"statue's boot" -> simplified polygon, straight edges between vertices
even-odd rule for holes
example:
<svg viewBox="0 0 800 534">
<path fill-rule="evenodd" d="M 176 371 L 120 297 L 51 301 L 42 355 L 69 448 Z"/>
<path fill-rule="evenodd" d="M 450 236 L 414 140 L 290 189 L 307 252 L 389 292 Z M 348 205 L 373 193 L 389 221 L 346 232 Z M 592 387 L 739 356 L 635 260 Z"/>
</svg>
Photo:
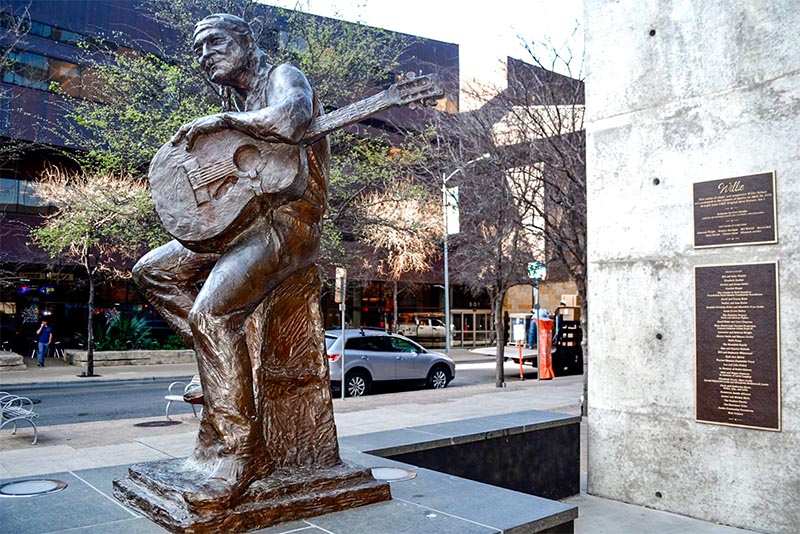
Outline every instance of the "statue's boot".
<svg viewBox="0 0 800 534">
<path fill-rule="evenodd" d="M 184 492 L 184 496 L 190 506 L 199 507 L 210 505 L 217 507 L 234 506 L 250 485 L 257 477 L 257 472 L 250 457 L 234 456 L 227 456 L 219 459 L 215 464 L 213 470 L 206 480 L 194 491 Z"/>
</svg>

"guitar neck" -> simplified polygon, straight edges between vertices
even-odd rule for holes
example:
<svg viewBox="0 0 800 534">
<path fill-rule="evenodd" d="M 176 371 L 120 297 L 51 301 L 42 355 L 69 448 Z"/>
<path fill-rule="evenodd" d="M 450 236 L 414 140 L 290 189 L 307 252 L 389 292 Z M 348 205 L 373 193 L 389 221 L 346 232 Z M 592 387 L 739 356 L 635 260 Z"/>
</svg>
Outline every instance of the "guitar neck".
<svg viewBox="0 0 800 534">
<path fill-rule="evenodd" d="M 399 105 L 396 98 L 391 98 L 385 90 L 370 97 L 335 110 L 329 113 L 318 116 L 311 122 L 303 139 L 303 144 L 310 144 L 339 128 L 361 121 L 375 114 Z"/>
</svg>

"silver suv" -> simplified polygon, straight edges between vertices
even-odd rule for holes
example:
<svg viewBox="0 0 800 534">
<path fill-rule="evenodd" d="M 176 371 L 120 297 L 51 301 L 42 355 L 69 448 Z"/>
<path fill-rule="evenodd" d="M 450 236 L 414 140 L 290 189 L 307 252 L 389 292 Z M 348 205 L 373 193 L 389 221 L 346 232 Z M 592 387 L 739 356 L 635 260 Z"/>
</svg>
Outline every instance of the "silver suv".
<svg viewBox="0 0 800 534">
<path fill-rule="evenodd" d="M 386 381 L 424 381 L 429 388 L 445 388 L 455 376 L 455 362 L 444 354 L 429 351 L 402 335 L 364 328 L 344 330 L 346 341 L 344 354 L 345 366 L 345 391 L 347 396 L 361 396 L 369 393 L 373 382 Z M 330 368 L 330 376 L 332 388 L 340 391 L 342 376 L 342 329 L 326 331 L 325 336 Z"/>
</svg>

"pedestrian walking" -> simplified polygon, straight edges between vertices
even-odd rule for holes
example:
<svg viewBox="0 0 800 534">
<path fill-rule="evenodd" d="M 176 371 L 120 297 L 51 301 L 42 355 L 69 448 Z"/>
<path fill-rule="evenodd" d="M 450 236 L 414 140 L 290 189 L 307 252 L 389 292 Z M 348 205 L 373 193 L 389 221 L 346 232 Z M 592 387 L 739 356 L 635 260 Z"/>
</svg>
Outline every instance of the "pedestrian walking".
<svg viewBox="0 0 800 534">
<path fill-rule="evenodd" d="M 38 339 L 37 366 L 44 367 L 45 365 L 45 359 L 48 353 L 50 344 L 52 341 L 52 328 L 48 326 L 48 322 L 44 319 L 37 331 Z"/>
</svg>

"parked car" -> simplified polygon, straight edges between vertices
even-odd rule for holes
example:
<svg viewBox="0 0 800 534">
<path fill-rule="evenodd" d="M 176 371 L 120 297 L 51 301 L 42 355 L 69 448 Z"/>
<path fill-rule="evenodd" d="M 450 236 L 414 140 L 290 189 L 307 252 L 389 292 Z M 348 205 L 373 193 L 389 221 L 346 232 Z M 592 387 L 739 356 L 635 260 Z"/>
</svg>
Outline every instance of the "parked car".
<svg viewBox="0 0 800 534">
<path fill-rule="evenodd" d="M 427 387 L 437 389 L 446 387 L 455 376 L 455 362 L 444 354 L 430 351 L 402 335 L 364 328 L 345 329 L 346 342 L 344 351 L 345 369 L 345 391 L 347 396 L 360 396 L 368 394 L 374 382 L 393 381 L 424 381 Z M 342 329 L 327 330 L 325 334 L 327 352 L 329 357 L 331 385 L 334 390 L 341 391 L 342 377 Z"/>
<path fill-rule="evenodd" d="M 414 316 L 398 324 L 398 333 L 410 338 L 421 340 L 444 340 L 446 336 L 446 327 L 443 321 L 438 318 L 429 316 Z M 454 325 L 450 324 L 450 332 L 451 340 L 454 336 L 455 331 Z"/>
</svg>

